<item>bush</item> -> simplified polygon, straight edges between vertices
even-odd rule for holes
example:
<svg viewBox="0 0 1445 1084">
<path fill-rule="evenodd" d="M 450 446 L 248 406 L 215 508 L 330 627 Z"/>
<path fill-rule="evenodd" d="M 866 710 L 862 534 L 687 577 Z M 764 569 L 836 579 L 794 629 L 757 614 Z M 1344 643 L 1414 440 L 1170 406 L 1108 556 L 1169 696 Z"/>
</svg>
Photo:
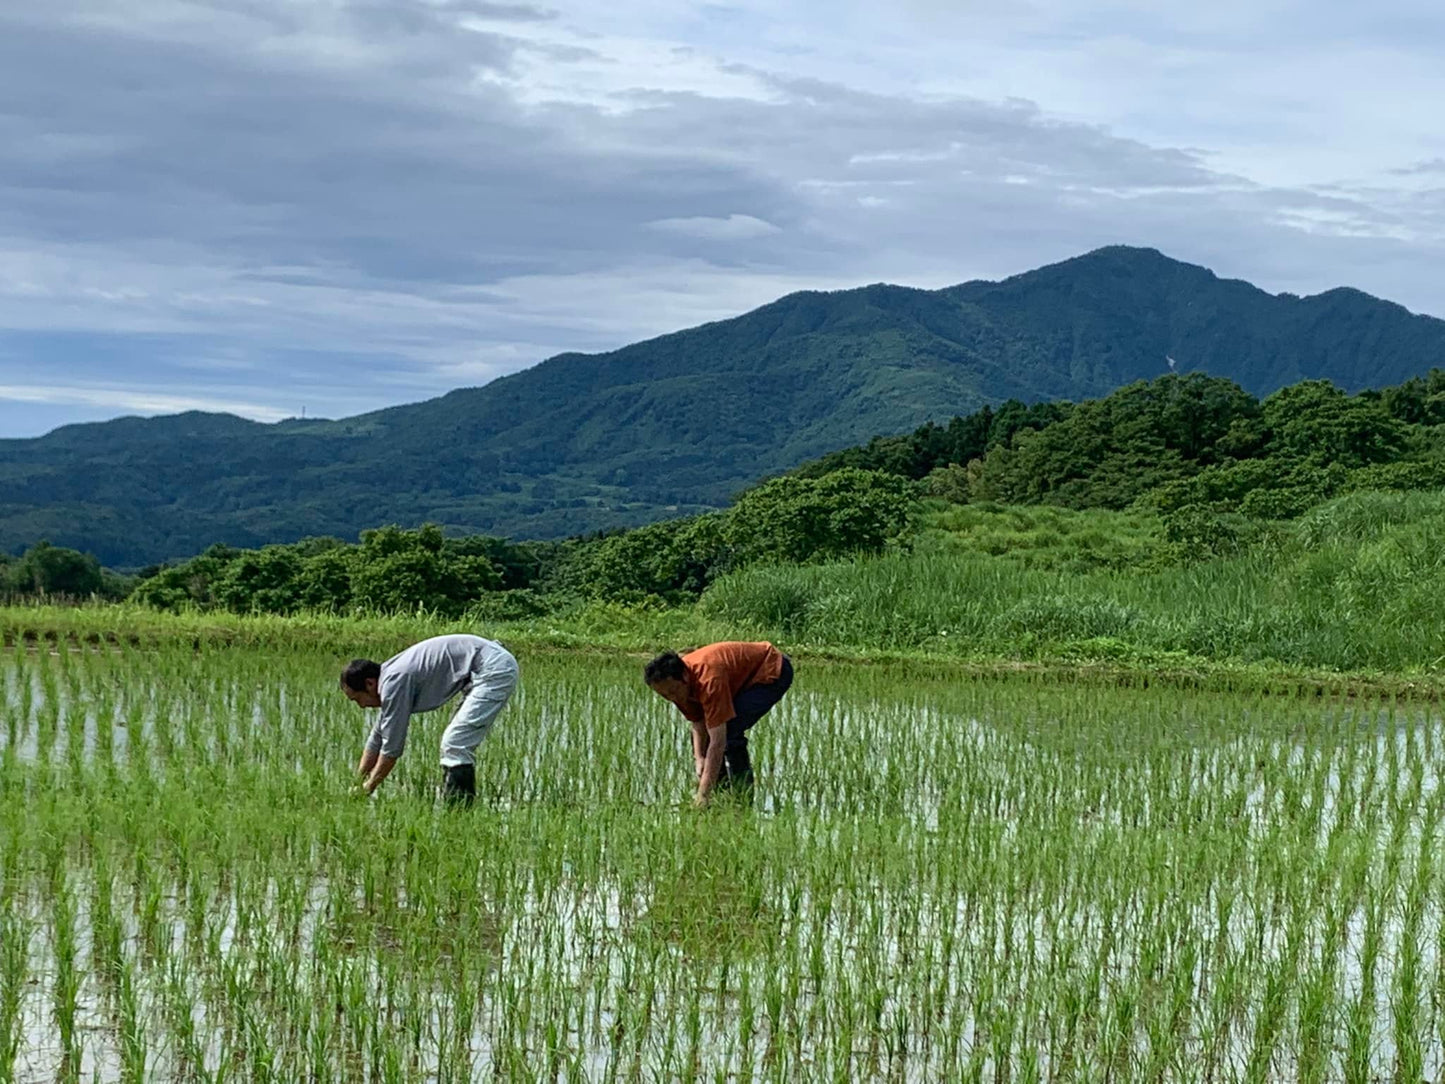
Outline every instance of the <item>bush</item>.
<svg viewBox="0 0 1445 1084">
<path fill-rule="evenodd" d="M 502 586 L 503 575 L 485 555 L 449 546 L 438 526 L 431 525 L 412 531 L 390 526 L 364 532 L 359 545 L 347 545 L 334 539 L 310 539 L 291 545 L 241 551 L 218 545 L 180 566 L 161 569 L 135 586 L 134 600 L 159 609 L 224 609 L 237 613 L 292 613 L 304 610 L 339 612 L 358 607 L 383 613 L 426 611 L 456 617 L 481 596 Z"/>
<path fill-rule="evenodd" d="M 958 464 L 935 467 L 923 480 L 922 485 L 923 490 L 927 495 L 955 504 L 967 504 L 970 500 L 970 489 L 971 481 L 969 468 Z"/>
<path fill-rule="evenodd" d="M 650 598 L 681 600 L 694 597 L 731 564 L 730 548 L 725 538 L 724 513 L 716 513 L 654 524 L 598 538 L 576 546 L 564 560 L 554 583 L 558 589 L 588 598 L 635 602 Z"/>
<path fill-rule="evenodd" d="M 1241 532 L 1236 524 L 1210 506 L 1191 503 L 1168 513 L 1163 518 L 1164 536 L 1174 558 L 1184 562 L 1205 560 L 1234 553 L 1240 548 Z"/>
<path fill-rule="evenodd" d="M 1403 491 L 1436 489 L 1445 487 L 1445 461 L 1433 458 L 1428 460 L 1405 461 L 1367 466 L 1350 472 L 1344 488 L 1349 491 L 1372 490 L 1386 490 Z"/>
<path fill-rule="evenodd" d="M 480 624 L 515 622 L 530 620 L 548 615 L 556 611 L 557 603 L 529 587 L 489 592 L 482 595 L 465 612 L 468 619 Z"/>
<path fill-rule="evenodd" d="M 485 556 L 455 556 L 444 552 L 444 538 L 438 526 L 430 525 L 414 532 L 392 527 L 363 532 L 361 545 L 352 557 L 351 592 L 353 603 L 369 610 L 386 613 L 426 610 L 447 616 L 458 615 L 485 592 L 500 587 L 502 577 Z"/>
<path fill-rule="evenodd" d="M 214 587 L 225 574 L 231 562 L 242 552 L 223 545 L 214 545 L 200 555 L 178 566 L 163 568 L 137 585 L 132 597 L 136 601 L 155 608 L 175 611 L 191 607 L 207 609 L 219 606 Z"/>
<path fill-rule="evenodd" d="M 1350 477 L 1350 470 L 1338 463 L 1322 464 L 1313 460 L 1290 457 L 1233 461 L 1206 469 L 1191 479 L 1176 481 L 1157 488 L 1145 497 L 1143 503 L 1156 508 L 1167 516 L 1188 507 L 1209 506 L 1221 511 L 1236 510 L 1250 517 L 1265 519 L 1288 519 L 1329 498 L 1342 489 Z"/>
<path fill-rule="evenodd" d="M 655 600 L 677 603 L 696 598 L 720 577 L 736 569 L 762 563 L 807 563 L 882 552 L 885 547 L 904 541 L 912 529 L 917 488 L 899 476 L 849 468 L 814 478 L 791 476 L 775 478 L 741 495 L 733 509 L 653 524 L 574 544 L 561 562 L 550 586 L 555 590 L 588 598 L 635 604 Z"/>
<path fill-rule="evenodd" d="M 816 478 L 789 476 L 773 479 L 742 495 L 727 515 L 724 532 L 739 565 L 767 562 L 805 563 L 881 553 L 889 544 L 903 542 L 912 531 L 917 490 L 913 483 L 897 475 L 847 468 Z"/>
<path fill-rule="evenodd" d="M 1233 508 L 1248 494 L 1256 489 L 1277 485 L 1282 469 L 1279 463 L 1260 460 L 1231 461 L 1204 469 L 1192 478 L 1168 483 L 1153 490 L 1145 497 L 1145 503 L 1167 514 L 1188 506 L 1211 505 Z"/>
<path fill-rule="evenodd" d="M 1274 489 L 1259 489 L 1247 494 L 1240 503 L 1240 511 L 1247 516 L 1260 519 L 1292 519 L 1302 514 L 1322 501 L 1326 495 L 1317 488 L 1308 486 L 1294 486 Z"/>
<path fill-rule="evenodd" d="M 214 594 L 218 605 L 237 613 L 262 612 L 286 614 L 295 612 L 301 605 L 302 578 L 300 574 L 304 559 L 291 547 L 272 546 L 254 551 L 243 551 L 222 571 L 214 585 Z"/>
<path fill-rule="evenodd" d="M 796 636 L 806 628 L 810 617 L 810 608 L 816 597 L 808 585 L 784 570 L 759 569 L 746 577 L 724 580 L 731 586 L 726 590 L 714 590 L 703 596 L 700 607 L 704 614 L 724 621 L 737 628 L 759 628 L 776 631 L 786 636 Z M 769 575 L 769 571 L 778 571 L 778 575 Z"/>
<path fill-rule="evenodd" d="M 7 563 L 4 569 L 3 588 L 6 594 L 44 597 L 59 596 L 79 599 L 104 595 L 107 584 L 99 563 L 93 556 L 71 549 L 53 546 L 46 542 L 40 542 L 26 551 L 17 561 Z"/>
</svg>

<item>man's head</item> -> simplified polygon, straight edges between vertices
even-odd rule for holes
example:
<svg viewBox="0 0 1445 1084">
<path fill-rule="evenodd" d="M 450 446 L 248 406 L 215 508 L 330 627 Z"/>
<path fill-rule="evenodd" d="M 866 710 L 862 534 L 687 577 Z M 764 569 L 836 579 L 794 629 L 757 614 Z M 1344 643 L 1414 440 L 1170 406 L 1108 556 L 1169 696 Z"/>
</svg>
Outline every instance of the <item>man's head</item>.
<svg viewBox="0 0 1445 1084">
<path fill-rule="evenodd" d="M 643 674 L 645 683 L 660 695 L 678 706 L 684 704 L 691 698 L 687 680 L 687 668 L 681 657 L 675 651 L 666 651 L 656 656 L 645 665 Z"/>
<path fill-rule="evenodd" d="M 382 702 L 378 692 L 380 673 L 380 663 L 367 659 L 354 659 L 342 671 L 340 682 L 343 692 L 354 703 L 363 708 L 379 708 Z"/>
</svg>

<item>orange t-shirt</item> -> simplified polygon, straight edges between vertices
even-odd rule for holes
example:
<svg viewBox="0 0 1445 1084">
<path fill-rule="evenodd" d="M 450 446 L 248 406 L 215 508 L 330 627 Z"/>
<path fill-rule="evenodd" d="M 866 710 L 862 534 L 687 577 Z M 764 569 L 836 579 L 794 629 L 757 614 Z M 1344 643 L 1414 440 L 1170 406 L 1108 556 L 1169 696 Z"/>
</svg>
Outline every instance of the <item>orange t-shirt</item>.
<svg viewBox="0 0 1445 1084">
<path fill-rule="evenodd" d="M 782 675 L 783 655 L 769 642 L 721 642 L 705 646 L 681 656 L 686 667 L 690 698 L 688 705 L 681 709 L 685 717 L 694 722 L 703 722 L 709 728 L 725 725 L 735 716 L 733 697 L 747 688 L 777 681 Z"/>
</svg>

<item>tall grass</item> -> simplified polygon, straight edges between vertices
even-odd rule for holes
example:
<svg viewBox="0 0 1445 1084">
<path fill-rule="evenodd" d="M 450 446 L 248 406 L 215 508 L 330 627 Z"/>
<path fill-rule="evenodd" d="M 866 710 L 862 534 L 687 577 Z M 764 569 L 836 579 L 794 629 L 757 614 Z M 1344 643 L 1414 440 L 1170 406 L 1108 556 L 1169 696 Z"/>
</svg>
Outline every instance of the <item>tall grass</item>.
<svg viewBox="0 0 1445 1084">
<path fill-rule="evenodd" d="M 704 615 L 734 630 L 808 645 L 845 644 L 991 655 L 1155 658 L 1167 652 L 1212 659 L 1358 670 L 1424 670 L 1445 664 L 1445 502 L 1442 494 L 1359 494 L 1326 504 L 1303 518 L 1282 541 L 1230 558 L 1148 573 L 1038 571 L 982 556 L 930 551 L 849 564 L 748 569 L 714 584 L 700 604 Z"/>
<path fill-rule="evenodd" d="M 1163 542 L 1160 519 L 1151 513 L 1098 510 L 1082 511 L 1045 505 L 1005 506 L 988 502 L 966 505 L 949 505 L 937 500 L 925 502 L 919 546 L 958 556 L 990 556 L 1026 569 L 1078 572 L 1101 570 L 1127 571 L 1158 552 Z"/>
</svg>

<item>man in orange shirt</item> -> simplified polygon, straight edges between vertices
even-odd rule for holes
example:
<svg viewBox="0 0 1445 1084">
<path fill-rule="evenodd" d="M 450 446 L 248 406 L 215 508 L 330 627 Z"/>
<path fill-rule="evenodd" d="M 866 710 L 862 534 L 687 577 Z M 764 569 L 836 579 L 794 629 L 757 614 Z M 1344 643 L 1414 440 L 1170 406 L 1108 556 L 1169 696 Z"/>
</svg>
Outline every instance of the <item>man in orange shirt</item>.
<svg viewBox="0 0 1445 1084">
<path fill-rule="evenodd" d="M 692 724 L 692 740 L 698 783 L 696 804 L 705 805 L 714 787 L 726 784 L 740 787 L 750 797 L 754 776 L 749 756 L 747 731 L 781 699 L 793 681 L 793 668 L 789 659 L 768 642 L 720 642 L 681 655 L 669 650 L 652 659 L 644 668 L 644 680 L 649 687 L 675 705 Z"/>
</svg>

